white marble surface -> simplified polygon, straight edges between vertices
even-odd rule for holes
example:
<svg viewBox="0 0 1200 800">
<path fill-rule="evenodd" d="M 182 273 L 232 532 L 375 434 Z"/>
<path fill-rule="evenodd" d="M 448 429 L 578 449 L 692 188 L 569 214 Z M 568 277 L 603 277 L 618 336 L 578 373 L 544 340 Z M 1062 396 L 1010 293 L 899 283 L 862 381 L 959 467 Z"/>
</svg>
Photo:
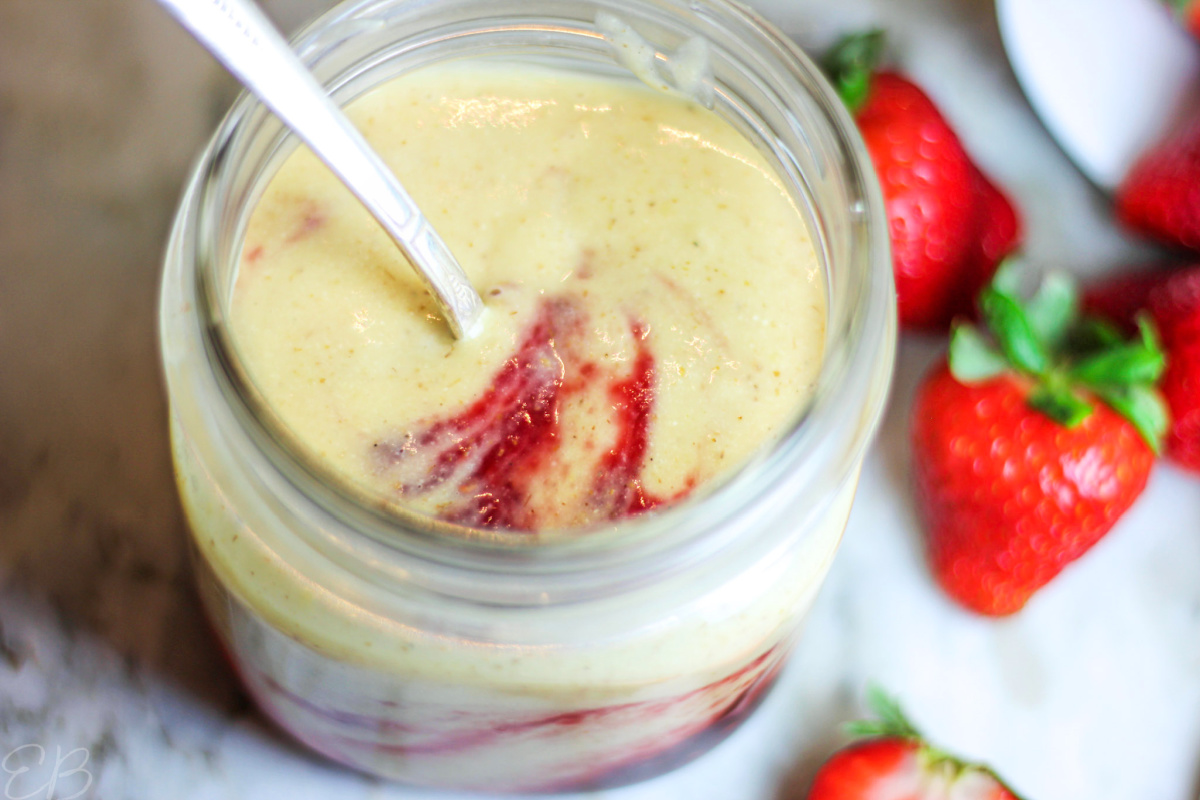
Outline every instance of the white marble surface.
<svg viewBox="0 0 1200 800">
<path fill-rule="evenodd" d="M 232 94 L 231 82 L 148 0 L 5 0 L 0 5 L 0 663 L 0 759 L 25 744 L 44 748 L 45 764 L 32 746 L 0 763 L 0 796 L 8 798 L 406 798 L 441 797 L 383 784 L 320 762 L 283 739 L 248 706 L 202 625 L 185 566 L 184 534 L 170 475 L 153 322 L 158 263 L 166 228 L 188 163 Z M 906 486 L 905 418 L 917 377 L 941 346 L 936 340 L 908 340 L 902 347 L 896 390 L 880 441 L 870 455 L 844 544 L 795 659 L 758 715 L 717 750 L 671 776 L 602 796 L 616 800 L 685 798 L 800 799 L 814 768 L 840 741 L 838 724 L 853 714 L 868 679 L 893 689 L 934 739 L 994 763 L 1028 798 L 1191 800 L 1200 763 L 1200 483 L 1167 466 L 1158 468 L 1145 495 L 1108 538 L 1012 619 L 998 622 L 972 617 L 942 599 L 925 571 Z M 934 94 L 981 163 L 1017 196 L 1029 225 L 1028 254 L 1035 260 L 1089 274 L 1129 260 L 1137 251 L 1112 228 L 1104 200 L 1066 162 L 1022 99 L 1003 58 L 989 2 L 981 0 L 761 0 L 763 13 L 807 44 L 823 44 L 843 28 L 878 22 L 892 29 L 898 60 Z M 277 0 L 269 7 L 287 26 L 301 19 L 320 0 Z"/>
</svg>

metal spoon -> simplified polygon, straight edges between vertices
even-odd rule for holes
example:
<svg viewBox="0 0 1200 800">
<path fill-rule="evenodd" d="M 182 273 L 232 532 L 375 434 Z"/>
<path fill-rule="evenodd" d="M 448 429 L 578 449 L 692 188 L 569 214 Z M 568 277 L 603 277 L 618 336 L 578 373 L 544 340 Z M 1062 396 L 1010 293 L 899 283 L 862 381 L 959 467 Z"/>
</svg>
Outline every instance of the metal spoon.
<svg viewBox="0 0 1200 800">
<path fill-rule="evenodd" d="M 252 0 L 158 0 L 199 41 L 292 130 L 334 172 L 376 218 L 424 280 L 437 301 L 455 337 L 470 337 L 477 327 L 485 306 L 454 256 L 389 169 L 339 109 Z"/>
<path fill-rule="evenodd" d="M 1200 94 L 1200 48 L 1180 26 L 1175 24 L 1163 4 L 1154 0 L 996 0 L 1002 38 L 1017 77 L 1041 119 L 1073 161 L 1102 189 L 1113 191 L 1140 155 L 1164 135 Z"/>
</svg>

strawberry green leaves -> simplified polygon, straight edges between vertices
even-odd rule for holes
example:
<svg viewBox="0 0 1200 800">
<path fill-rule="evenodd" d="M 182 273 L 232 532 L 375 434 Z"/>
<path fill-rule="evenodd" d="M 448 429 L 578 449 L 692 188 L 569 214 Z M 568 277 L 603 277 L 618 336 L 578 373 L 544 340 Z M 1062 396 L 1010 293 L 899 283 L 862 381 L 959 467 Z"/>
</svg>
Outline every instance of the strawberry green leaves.
<svg viewBox="0 0 1200 800">
<path fill-rule="evenodd" d="M 993 287 L 984 288 L 980 298 L 981 311 L 988 327 L 996 337 L 1002 350 L 1010 363 L 1023 371 L 1036 375 L 1042 375 L 1048 370 L 1050 362 L 1049 354 L 1034 329 L 1019 300 Z"/>
<path fill-rule="evenodd" d="M 987 334 L 968 324 L 956 324 L 952 332 L 949 356 L 950 371 L 962 383 L 976 383 L 1013 371 L 1035 381 L 1028 400 L 1031 406 L 1068 428 L 1082 423 L 1092 412 L 1091 397 L 1098 398 L 1130 421 L 1156 453 L 1169 424 L 1168 411 L 1155 386 L 1165 369 L 1165 357 L 1149 319 L 1139 319 L 1139 337 L 1127 341 L 1115 328 L 1099 320 L 1080 316 L 1078 294 L 1073 282 L 1063 274 L 1050 273 L 1031 299 L 1025 302 L 1019 295 L 1019 276 L 1013 266 L 1005 265 L 980 295 L 979 303 Z"/>
<path fill-rule="evenodd" d="M 1093 406 L 1056 375 L 1051 375 L 1031 392 L 1028 401 L 1029 405 L 1054 420 L 1067 427 L 1073 427 L 1083 422 L 1091 413 Z"/>
<path fill-rule="evenodd" d="M 1071 375 L 1077 380 L 1095 386 L 1112 384 L 1121 385 L 1132 385 L 1136 383 L 1152 383 L 1160 377 L 1165 367 L 1165 359 L 1152 325 L 1145 317 L 1138 320 L 1141 341 L 1127 344 L 1115 344 L 1083 359 L 1071 369 Z"/>
<path fill-rule="evenodd" d="M 1046 275 L 1036 293 L 1025 308 L 1029 322 L 1035 333 L 1048 348 L 1056 349 L 1061 346 L 1079 312 L 1079 296 L 1075 283 L 1067 276 L 1059 272 L 1051 272 Z"/>
<path fill-rule="evenodd" d="M 956 378 L 963 383 L 976 383 L 998 376 L 1009 369 L 1009 361 L 980 332 L 975 326 L 966 324 L 955 325 L 952 330 L 949 348 L 951 369 Z"/>
<path fill-rule="evenodd" d="M 867 705 L 877 718 L 858 720 L 847 723 L 845 727 L 848 734 L 855 737 L 865 737 L 884 736 L 902 739 L 922 739 L 921 733 L 909 722 L 896 700 L 878 686 L 870 685 L 867 691 Z"/>
<path fill-rule="evenodd" d="M 1101 386 L 1097 391 L 1098 396 L 1108 405 L 1131 422 L 1145 440 L 1149 443 L 1156 453 L 1160 452 L 1161 442 L 1170 425 L 1170 418 L 1167 406 L 1158 390 L 1144 384 L 1135 384 L 1127 386 Z"/>
<path fill-rule="evenodd" d="M 838 94 L 853 115 L 862 105 L 869 93 L 871 78 L 882 58 L 885 44 L 885 36 L 882 30 L 876 29 L 845 36 L 836 44 L 823 61 L 822 66 Z"/>
</svg>

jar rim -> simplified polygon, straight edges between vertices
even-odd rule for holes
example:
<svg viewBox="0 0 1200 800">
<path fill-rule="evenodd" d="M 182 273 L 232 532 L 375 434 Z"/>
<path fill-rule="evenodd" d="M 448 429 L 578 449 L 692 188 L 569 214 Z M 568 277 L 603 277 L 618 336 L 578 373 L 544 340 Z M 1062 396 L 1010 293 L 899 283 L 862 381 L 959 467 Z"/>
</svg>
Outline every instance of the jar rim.
<svg viewBox="0 0 1200 800">
<path fill-rule="evenodd" d="M 204 348 L 237 419 L 251 440 L 330 524 L 316 526 L 314 545 L 344 565 L 382 569 L 384 579 L 412 575 L 436 591 L 501 603 L 579 600 L 661 578 L 666 555 L 679 571 L 738 547 L 739 528 L 728 523 L 771 494 L 785 491 L 811 494 L 814 516 L 854 472 L 880 420 L 890 381 L 896 323 L 890 252 L 881 194 L 863 142 L 846 109 L 813 62 L 794 43 L 754 12 L 725 0 L 602 0 L 587 5 L 622 15 L 635 6 L 666 14 L 705 17 L 739 35 L 753 35 L 761 58 L 770 61 L 783 98 L 799 89 L 821 115 L 826 131 L 794 131 L 811 143 L 823 132 L 836 148 L 830 159 L 849 201 L 844 209 L 812 209 L 814 214 L 845 212 L 839 244 L 814 240 L 825 269 L 829 299 L 824 355 L 812 399 L 793 427 L 702 497 L 604 526 L 604 532 L 534 540 L 530 535 L 483 532 L 471 537 L 445 535 L 442 524 L 424 515 L 398 516 L 312 462 L 287 431 L 274 423 L 239 360 L 225 324 L 211 267 L 217 258 L 215 218 L 230 201 L 222 176 L 244 141 L 240 127 L 261 105 L 245 93 L 235 102 L 198 164 L 185 208 L 196 235 L 195 293 Z M 317 57 L 330 30 L 349 30 L 388 9 L 429 7 L 425 0 L 347 0 L 305 26 L 291 42 L 304 60 Z M 847 277 L 832 285 L 830 244 L 846 247 Z M 556 3 L 525 3 L 532 10 L 521 22 L 530 25 Z M 484 0 L 438 0 L 442 7 L 488 5 Z M 797 127 L 803 110 L 789 109 Z M 486 576 L 493 587 L 473 585 Z"/>
</svg>

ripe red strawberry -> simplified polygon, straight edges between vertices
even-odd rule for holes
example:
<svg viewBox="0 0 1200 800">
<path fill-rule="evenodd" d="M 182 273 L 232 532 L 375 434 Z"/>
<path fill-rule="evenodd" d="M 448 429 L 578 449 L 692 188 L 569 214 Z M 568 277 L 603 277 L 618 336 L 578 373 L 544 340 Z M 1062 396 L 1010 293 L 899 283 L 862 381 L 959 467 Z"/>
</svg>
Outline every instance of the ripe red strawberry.
<svg viewBox="0 0 1200 800">
<path fill-rule="evenodd" d="M 1028 304 L 1017 298 L 1012 270 L 1002 269 L 980 298 L 982 314 L 998 345 L 993 347 L 973 326 L 959 325 L 953 333 L 948 361 L 937 366 L 919 388 L 912 412 L 912 441 L 917 502 L 933 573 L 945 591 L 964 606 L 987 615 L 1006 615 L 1021 609 L 1031 595 L 1105 535 L 1143 490 L 1167 421 L 1164 403 L 1153 386 L 1163 371 L 1163 357 L 1151 327 L 1143 324 L 1139 340 L 1126 342 L 1109 326 L 1078 316 L 1074 286 L 1061 276 L 1051 276 Z"/>
<path fill-rule="evenodd" d="M 1187 123 L 1143 154 L 1123 180 L 1116 193 L 1116 212 L 1118 219 L 1135 231 L 1172 246 L 1200 250 L 1200 114 L 1196 114 Z"/>
<path fill-rule="evenodd" d="M 847 36 L 829 55 L 825 66 L 855 118 L 880 181 L 888 219 L 901 324 L 911 328 L 944 329 L 956 313 L 969 312 L 976 293 L 989 280 L 1000 260 L 1015 249 L 1021 237 L 1021 226 L 1011 202 L 973 164 L 958 138 L 929 97 L 916 85 L 896 72 L 874 72 L 884 45 L 881 32 Z"/>
<path fill-rule="evenodd" d="M 1200 263 L 1175 272 L 1156 272 L 1112 279 L 1089 291 L 1086 302 L 1090 309 L 1128 327 L 1134 326 L 1138 312 L 1144 311 L 1150 315 L 1159 330 L 1167 363 L 1160 387 L 1170 410 L 1172 421 L 1166 440 L 1166 451 L 1173 460 L 1189 470 L 1200 472 Z"/>
<path fill-rule="evenodd" d="M 1019 246 L 1023 236 L 1022 225 L 1015 208 L 1005 194 L 997 187 L 977 168 L 972 165 L 973 177 L 977 199 L 980 228 L 977 232 L 962 280 L 957 288 L 952 316 L 975 318 L 975 300 L 991 280 L 999 264 Z"/>
<path fill-rule="evenodd" d="M 894 702 L 875 691 L 870 700 L 881 720 L 859 722 L 850 729 L 858 735 L 868 737 L 845 748 L 832 756 L 817 773 L 807 800 L 993 800 L 1017 800 L 1016 795 L 987 767 L 965 762 L 930 746 L 908 721 Z"/>
</svg>

